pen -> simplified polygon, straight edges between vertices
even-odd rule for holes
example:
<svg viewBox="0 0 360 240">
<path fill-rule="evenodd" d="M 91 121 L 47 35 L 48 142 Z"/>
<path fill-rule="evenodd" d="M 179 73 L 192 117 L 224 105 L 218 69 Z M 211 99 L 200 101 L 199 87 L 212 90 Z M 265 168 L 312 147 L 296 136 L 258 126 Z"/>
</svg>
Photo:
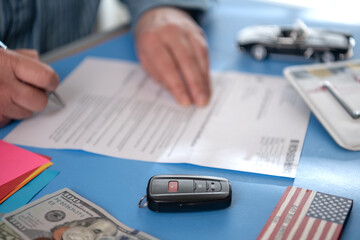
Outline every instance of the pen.
<svg viewBox="0 0 360 240">
<path fill-rule="evenodd" d="M 360 117 L 360 111 L 355 110 L 350 107 L 343 99 L 341 95 L 334 87 L 329 81 L 323 81 L 322 83 L 323 85 L 328 91 L 340 104 L 351 116 L 352 118 L 356 119 Z"/>
<path fill-rule="evenodd" d="M 0 47 L 4 49 L 5 51 L 7 48 L 7 47 L 1 40 L 0 43 Z"/>
<path fill-rule="evenodd" d="M 52 99 L 59 105 L 63 107 L 65 107 L 65 104 L 64 103 L 58 94 L 54 91 L 50 92 L 52 91 L 48 91 L 47 94 L 49 96 L 51 95 L 55 98 L 50 98 Z M 0 47 L 5 50 L 8 48 L 1 40 L 0 43 Z"/>
</svg>

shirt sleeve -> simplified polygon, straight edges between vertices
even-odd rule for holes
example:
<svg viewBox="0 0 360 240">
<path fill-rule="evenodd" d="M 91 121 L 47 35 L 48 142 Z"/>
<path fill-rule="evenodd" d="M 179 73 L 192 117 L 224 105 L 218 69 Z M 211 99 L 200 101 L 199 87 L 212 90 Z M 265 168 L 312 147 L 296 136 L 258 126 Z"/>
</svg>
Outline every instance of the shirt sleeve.
<svg viewBox="0 0 360 240">
<path fill-rule="evenodd" d="M 215 0 L 120 0 L 128 6 L 129 10 L 132 20 L 132 26 L 134 26 L 141 15 L 148 10 L 157 7 L 164 6 L 168 6 L 182 8 L 195 18 L 200 14 L 206 11 L 212 4 Z"/>
</svg>

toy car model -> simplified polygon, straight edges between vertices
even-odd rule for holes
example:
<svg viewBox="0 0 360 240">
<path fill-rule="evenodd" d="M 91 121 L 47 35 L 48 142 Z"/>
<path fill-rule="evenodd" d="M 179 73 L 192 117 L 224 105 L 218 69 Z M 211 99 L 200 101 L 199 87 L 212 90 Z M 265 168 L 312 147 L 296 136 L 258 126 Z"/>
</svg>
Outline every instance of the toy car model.
<svg viewBox="0 0 360 240">
<path fill-rule="evenodd" d="M 347 59 L 352 56 L 352 50 L 355 45 L 355 41 L 350 34 L 313 28 L 309 28 L 301 21 L 297 21 L 293 27 L 280 27 L 276 25 L 270 25 L 247 27 L 241 30 L 238 35 L 237 42 L 240 49 L 252 55 L 256 59 L 261 61 L 273 53 L 284 54 L 298 55 L 319 60 L 323 62 L 328 62 Z"/>
</svg>

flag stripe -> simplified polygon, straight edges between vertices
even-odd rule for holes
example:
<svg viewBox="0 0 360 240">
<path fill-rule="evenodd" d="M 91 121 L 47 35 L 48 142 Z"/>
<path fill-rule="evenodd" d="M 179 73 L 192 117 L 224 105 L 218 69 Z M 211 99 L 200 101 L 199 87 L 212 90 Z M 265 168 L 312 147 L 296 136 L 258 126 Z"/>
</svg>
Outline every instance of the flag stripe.
<svg viewBox="0 0 360 240">
<path fill-rule="evenodd" d="M 271 231 L 269 228 L 273 221 L 276 215 L 280 215 L 282 212 L 284 207 L 283 203 L 289 201 L 291 197 L 295 191 L 296 187 L 293 187 L 289 186 L 287 188 L 273 211 L 265 225 L 259 235 L 257 239 L 259 240 L 260 239 L 264 236 L 266 232 Z"/>
<path fill-rule="evenodd" d="M 306 226 L 309 219 L 309 217 L 305 216 L 302 219 L 302 220 L 294 236 L 294 239 L 302 239 L 300 238 L 303 232 L 304 232 L 305 226 Z"/>
<path fill-rule="evenodd" d="M 283 239 L 287 239 L 289 235 L 289 239 L 293 238 L 292 237 L 296 232 L 296 230 L 298 227 L 300 225 L 302 216 L 305 216 L 306 212 L 311 204 L 312 201 L 315 196 L 316 192 L 315 191 L 307 190 L 306 189 L 306 193 L 295 214 L 288 227 L 284 234 Z"/>
<path fill-rule="evenodd" d="M 292 225 L 292 227 L 289 227 L 290 232 L 289 233 L 288 237 L 282 239 L 292 239 L 292 238 L 295 234 L 301 223 L 301 221 L 304 217 L 316 194 L 316 191 L 312 191 L 308 190 L 306 191 L 310 193 L 304 205 L 302 206 L 301 211 L 299 210 L 295 213 L 298 214 L 296 219 L 293 220 L 295 221 Z"/>
<path fill-rule="evenodd" d="M 337 223 L 331 223 L 331 226 L 326 236 L 326 240 L 331 240 L 333 235 L 334 234 L 336 229 L 338 225 Z"/>
<path fill-rule="evenodd" d="M 272 232 L 269 238 L 269 240 L 274 240 L 279 230 L 284 222 L 287 215 L 287 214 L 291 208 L 293 204 L 296 200 L 299 194 L 302 189 L 300 188 L 296 188 L 296 190 L 294 194 L 291 199 L 286 206 L 285 209 L 279 219 L 275 228 Z"/>
<path fill-rule="evenodd" d="M 320 220 L 320 223 L 317 231 L 315 235 L 314 234 L 314 239 L 320 239 L 320 237 L 322 233 L 322 232 L 324 229 L 327 222 L 322 220 Z"/>
<path fill-rule="evenodd" d="M 332 240 L 336 240 L 340 239 L 341 234 L 343 229 L 343 225 L 339 224 L 338 224 L 335 231 L 334 235 L 332 236 Z"/>
<path fill-rule="evenodd" d="M 278 239 L 282 239 L 289 226 L 289 225 L 294 218 L 296 218 L 296 214 L 298 211 L 300 206 L 303 205 L 303 200 L 309 198 L 305 195 L 309 195 L 307 190 L 299 188 L 301 190 L 300 193 L 288 212 L 284 213 L 285 215 L 285 221 L 281 224 L 281 228 L 280 229 L 277 233 L 275 238 Z"/>
<path fill-rule="evenodd" d="M 315 239 L 315 233 L 320 230 L 319 229 L 320 222 L 323 221 L 319 219 L 315 219 L 314 222 L 314 223 L 307 237 L 307 239 L 312 240 L 310 239 Z"/>
<path fill-rule="evenodd" d="M 326 236 L 330 228 L 332 223 L 330 222 L 326 222 L 325 226 L 322 233 L 320 237 L 320 240 L 326 240 Z"/>
<path fill-rule="evenodd" d="M 275 238 L 276 239 L 281 239 L 283 236 L 288 227 L 289 224 L 294 217 L 299 207 L 299 206 L 304 198 L 305 195 L 307 191 L 306 189 L 297 188 L 300 189 L 300 192 L 298 196 L 294 202 L 291 206 L 288 212 L 284 212 L 283 215 L 285 215 L 285 219 L 281 225 L 279 231 L 277 231 Z"/>
<path fill-rule="evenodd" d="M 311 230 L 316 220 L 315 218 L 307 217 L 305 217 L 309 219 L 308 220 L 305 227 L 304 226 L 304 230 L 303 233 L 299 236 L 301 236 L 300 239 L 309 239 L 308 237 Z"/>
</svg>

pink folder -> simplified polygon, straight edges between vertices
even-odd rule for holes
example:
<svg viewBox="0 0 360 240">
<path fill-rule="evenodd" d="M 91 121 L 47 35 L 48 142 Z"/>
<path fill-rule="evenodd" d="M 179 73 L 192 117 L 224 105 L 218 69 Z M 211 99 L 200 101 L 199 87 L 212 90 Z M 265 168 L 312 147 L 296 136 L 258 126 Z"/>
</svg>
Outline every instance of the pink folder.
<svg viewBox="0 0 360 240">
<path fill-rule="evenodd" d="M 0 140 L 0 200 L 8 194 L 26 179 L 38 168 L 45 164 L 49 164 L 50 161 L 47 158 L 31 152 L 16 146 Z"/>
</svg>

